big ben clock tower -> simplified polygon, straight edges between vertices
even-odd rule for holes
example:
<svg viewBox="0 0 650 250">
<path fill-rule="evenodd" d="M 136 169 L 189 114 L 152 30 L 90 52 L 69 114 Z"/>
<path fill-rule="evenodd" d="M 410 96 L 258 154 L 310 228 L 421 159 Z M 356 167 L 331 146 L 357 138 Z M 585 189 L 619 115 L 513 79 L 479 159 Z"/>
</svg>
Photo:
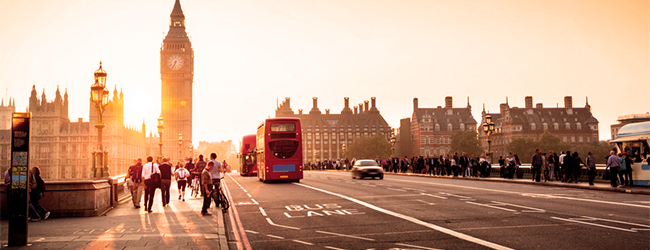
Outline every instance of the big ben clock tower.
<svg viewBox="0 0 650 250">
<path fill-rule="evenodd" d="M 188 150 L 192 141 L 192 109 L 193 103 L 192 96 L 193 84 L 194 54 L 189 37 L 187 35 L 185 28 L 185 18 L 179 0 L 176 0 L 170 16 L 170 23 L 169 30 L 163 41 L 160 51 L 160 67 L 162 88 L 161 89 L 161 114 L 164 120 L 163 147 L 163 155 L 169 157 L 172 162 L 190 157 L 190 151 Z"/>
</svg>

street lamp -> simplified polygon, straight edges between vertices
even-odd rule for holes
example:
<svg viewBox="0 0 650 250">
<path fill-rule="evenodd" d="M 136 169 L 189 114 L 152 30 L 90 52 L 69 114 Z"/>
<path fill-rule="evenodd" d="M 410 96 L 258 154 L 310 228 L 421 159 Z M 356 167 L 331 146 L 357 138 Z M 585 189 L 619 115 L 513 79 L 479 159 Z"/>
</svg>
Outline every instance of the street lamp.
<svg viewBox="0 0 650 250">
<path fill-rule="evenodd" d="M 488 152 L 487 152 L 490 157 L 490 162 L 492 162 L 491 142 L 491 134 L 494 133 L 495 129 L 495 125 L 492 121 L 492 117 L 488 114 L 485 118 L 485 122 L 483 125 L 483 131 L 486 133 L 487 137 L 488 148 Z"/>
<path fill-rule="evenodd" d="M 92 169 L 93 177 L 108 177 L 109 173 L 107 163 L 108 162 L 107 158 L 108 152 L 104 150 L 102 139 L 102 130 L 105 126 L 102 121 L 102 114 L 110 100 L 108 99 L 109 92 L 106 87 L 106 81 L 107 73 L 102 68 L 102 63 L 101 60 L 99 69 L 94 72 L 94 82 L 91 86 L 91 100 L 95 105 L 98 115 L 98 120 L 95 126 L 98 131 L 98 140 L 97 149 L 91 152 L 93 155 Z M 98 167 L 101 173 L 98 176 Z"/>
<path fill-rule="evenodd" d="M 179 162 L 183 162 L 182 155 L 182 143 L 183 145 L 182 137 L 182 133 L 179 133 L 178 136 L 179 153 Z"/>
<path fill-rule="evenodd" d="M 342 153 L 344 160 L 344 164 L 346 168 L 347 171 L 348 169 L 348 167 L 346 162 L 345 161 L 346 158 L 347 160 L 346 155 L 345 157 L 347 147 L 345 141 L 342 145 Z"/>
<path fill-rule="evenodd" d="M 164 120 L 161 114 L 157 120 L 158 122 L 157 131 L 159 135 L 159 144 L 158 142 L 159 148 L 159 162 L 162 162 L 163 155 L 162 150 L 163 144 L 162 140 L 164 129 Z"/>
<path fill-rule="evenodd" d="M 395 130 L 393 127 L 391 130 L 391 135 L 390 139 L 392 155 L 390 156 L 394 157 L 395 155 L 395 145 L 396 141 Z"/>
</svg>

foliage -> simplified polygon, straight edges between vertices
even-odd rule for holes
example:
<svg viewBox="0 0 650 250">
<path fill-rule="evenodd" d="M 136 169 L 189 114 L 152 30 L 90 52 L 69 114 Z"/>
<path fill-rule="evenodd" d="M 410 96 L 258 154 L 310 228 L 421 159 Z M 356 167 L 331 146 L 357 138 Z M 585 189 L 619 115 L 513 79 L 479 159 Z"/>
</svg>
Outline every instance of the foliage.
<svg viewBox="0 0 650 250">
<path fill-rule="evenodd" d="M 588 152 L 592 152 L 594 159 L 597 164 L 606 164 L 606 158 L 609 154 L 613 147 L 611 144 L 604 142 L 592 142 L 591 144 L 585 145 L 576 146 L 572 148 L 572 152 L 578 152 L 580 157 L 584 159 L 587 156 Z"/>
<path fill-rule="evenodd" d="M 514 154 L 512 155 L 517 155 L 522 163 L 529 163 L 533 154 L 534 154 L 535 150 L 538 146 L 538 142 L 531 138 L 527 137 L 519 137 L 517 138 L 513 138 L 511 142 L 506 146 L 507 152 Z"/>
<path fill-rule="evenodd" d="M 383 134 L 377 134 L 371 137 L 366 137 L 356 138 L 353 143 L 347 146 L 345 153 L 346 157 L 350 158 L 363 159 L 373 159 L 377 157 L 384 158 L 389 158 L 391 154 L 391 146 L 390 142 L 386 140 Z"/>
<path fill-rule="evenodd" d="M 450 152 L 458 152 L 460 156 L 461 152 L 466 152 L 468 156 L 473 155 L 477 157 L 483 153 L 483 149 L 480 146 L 480 141 L 479 143 L 478 135 L 476 130 L 466 130 L 464 131 L 458 131 L 451 135 L 450 140 L 451 138 L 451 145 Z"/>
<path fill-rule="evenodd" d="M 530 163 L 533 154 L 535 149 L 538 148 L 544 152 L 554 151 L 559 156 L 561 151 L 565 151 L 578 152 L 580 157 L 584 160 L 588 152 L 592 152 L 597 163 L 605 163 L 605 159 L 612 147 L 607 143 L 595 142 L 585 145 L 573 146 L 567 143 L 561 142 L 560 138 L 547 131 L 545 131 L 540 137 L 538 141 L 528 137 L 524 137 L 514 138 L 506 147 L 507 151 L 518 155 L 522 163 Z"/>
</svg>

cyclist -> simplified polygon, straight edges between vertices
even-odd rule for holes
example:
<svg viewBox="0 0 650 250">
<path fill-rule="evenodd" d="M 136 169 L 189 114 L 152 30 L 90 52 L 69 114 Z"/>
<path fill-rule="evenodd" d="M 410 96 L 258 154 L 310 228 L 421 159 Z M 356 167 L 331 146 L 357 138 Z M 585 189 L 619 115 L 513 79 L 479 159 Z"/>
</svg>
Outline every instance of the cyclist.
<svg viewBox="0 0 650 250">
<path fill-rule="evenodd" d="M 200 180 L 201 174 L 203 170 L 206 166 L 207 165 L 206 161 L 203 160 L 203 154 L 199 155 L 199 159 L 192 170 L 190 170 L 192 183 L 191 184 L 193 189 L 193 193 L 191 193 L 195 196 L 198 195 L 201 189 L 200 187 L 202 186 Z"/>
<path fill-rule="evenodd" d="M 210 162 L 214 162 L 214 167 L 210 170 L 211 178 L 212 178 L 213 190 L 217 193 L 212 196 L 215 203 L 215 206 L 219 206 L 219 192 L 221 176 L 221 172 L 223 172 L 222 164 L 218 161 L 216 160 L 217 156 L 217 154 L 213 152 L 210 155 Z"/>
</svg>

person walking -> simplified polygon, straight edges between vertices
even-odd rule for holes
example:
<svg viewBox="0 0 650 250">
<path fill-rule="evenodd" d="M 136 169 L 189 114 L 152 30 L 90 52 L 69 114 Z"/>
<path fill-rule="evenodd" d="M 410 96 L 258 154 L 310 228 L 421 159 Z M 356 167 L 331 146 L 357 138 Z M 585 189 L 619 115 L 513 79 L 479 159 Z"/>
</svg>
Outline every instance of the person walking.
<svg viewBox="0 0 650 250">
<path fill-rule="evenodd" d="M 201 153 L 201 155 L 199 155 L 199 159 L 195 164 L 193 169 L 187 169 L 190 171 L 191 175 L 191 181 L 193 182 L 197 181 L 199 182 L 198 187 L 202 187 L 201 176 L 203 171 L 207 165 L 207 161 L 204 161 L 204 157 Z M 202 196 L 202 188 L 198 188 L 201 193 Z M 194 183 L 191 184 L 194 185 Z"/>
<path fill-rule="evenodd" d="M 187 178 L 190 174 L 190 172 L 186 169 L 184 165 L 181 164 L 178 169 L 176 169 L 174 174 L 177 184 L 179 195 L 178 199 L 183 201 L 184 203 L 185 199 L 184 199 L 186 184 L 187 186 Z M 191 163 L 191 161 L 187 163 Z"/>
<path fill-rule="evenodd" d="M 625 154 L 625 157 L 624 155 L 627 164 L 627 168 L 624 173 L 624 174 L 626 181 L 625 185 L 630 187 L 633 186 L 632 171 L 632 166 L 634 165 L 634 161 L 632 159 L 629 154 Z"/>
<path fill-rule="evenodd" d="M 549 151 L 548 154 L 547 158 L 548 164 L 548 171 L 547 180 L 549 181 L 553 181 L 554 177 L 556 163 L 556 159 L 554 155 L 553 151 Z"/>
<path fill-rule="evenodd" d="M 140 208 L 140 202 L 142 199 L 144 189 L 144 185 L 142 177 L 142 159 L 138 158 L 133 160 L 133 165 L 129 167 L 127 172 L 127 176 L 125 176 L 125 182 L 128 178 L 131 183 L 131 189 L 132 201 L 135 208 Z"/>
<path fill-rule="evenodd" d="M 48 211 L 39 203 L 40 199 L 44 197 L 45 188 L 45 184 L 41 177 L 41 172 L 40 167 L 36 166 L 32 168 L 31 172 L 36 183 L 36 187 L 31 189 L 30 194 L 30 200 L 33 207 L 39 218 L 43 218 L 43 220 L 47 220 L 51 213 Z M 44 215 L 41 217 L 40 215 Z"/>
<path fill-rule="evenodd" d="M 152 179 L 152 175 L 161 173 L 158 164 L 153 162 L 153 157 L 148 155 L 147 159 L 147 163 L 142 167 L 142 175 L 144 182 L 146 191 L 145 192 L 145 211 L 152 213 L 152 205 L 156 189 L 159 188 L 156 184 Z"/>
<path fill-rule="evenodd" d="M 596 167 L 595 160 L 591 151 L 590 151 L 585 159 L 585 164 L 587 169 L 588 175 L 589 185 L 592 186 L 594 185 L 593 181 L 594 181 L 596 174 Z"/>
<path fill-rule="evenodd" d="M 613 187 L 618 187 L 618 173 L 621 165 L 619 160 L 615 152 L 615 151 L 612 150 L 608 159 L 606 165 L 606 169 L 609 169 L 610 173 L 610 185 Z"/>
<path fill-rule="evenodd" d="M 214 162 L 210 161 L 209 163 L 208 161 L 206 168 L 202 171 L 201 178 L 201 183 L 203 183 L 202 187 L 203 203 L 201 211 L 202 216 L 208 216 L 212 215 L 206 211 L 209 209 L 210 205 L 210 201 L 213 187 L 212 182 L 211 170 L 214 168 Z"/>
<path fill-rule="evenodd" d="M 573 158 L 573 178 L 575 183 L 579 183 L 581 178 L 581 172 L 582 168 L 581 164 L 583 165 L 587 165 L 580 159 L 579 154 L 577 151 L 572 154 Z"/>
<path fill-rule="evenodd" d="M 622 186 L 626 186 L 626 183 L 627 181 L 625 177 L 626 177 L 624 173 L 626 172 L 628 167 L 628 163 L 625 158 L 626 153 L 624 152 L 622 153 L 618 153 L 618 157 L 620 164 L 620 168 L 618 174 L 618 175 L 620 179 L 620 185 Z"/>
<path fill-rule="evenodd" d="M 574 163 L 574 159 L 571 154 L 571 151 L 566 151 L 566 154 L 564 158 L 564 169 L 563 171 L 565 180 L 568 184 L 574 181 L 573 174 L 574 176 L 573 169 Z"/>
<path fill-rule="evenodd" d="M 173 167 L 171 163 L 169 161 L 171 160 L 167 157 L 163 157 L 163 163 L 159 166 L 161 178 L 161 188 L 160 186 L 161 191 L 162 205 L 163 207 L 168 206 L 168 205 L 170 201 L 170 188 L 172 175 L 173 171 L 172 169 Z"/>
<path fill-rule="evenodd" d="M 540 173 L 543 162 L 543 161 L 539 148 L 535 148 L 535 153 L 532 157 L 531 162 L 532 180 L 536 182 L 540 182 Z"/>
</svg>

